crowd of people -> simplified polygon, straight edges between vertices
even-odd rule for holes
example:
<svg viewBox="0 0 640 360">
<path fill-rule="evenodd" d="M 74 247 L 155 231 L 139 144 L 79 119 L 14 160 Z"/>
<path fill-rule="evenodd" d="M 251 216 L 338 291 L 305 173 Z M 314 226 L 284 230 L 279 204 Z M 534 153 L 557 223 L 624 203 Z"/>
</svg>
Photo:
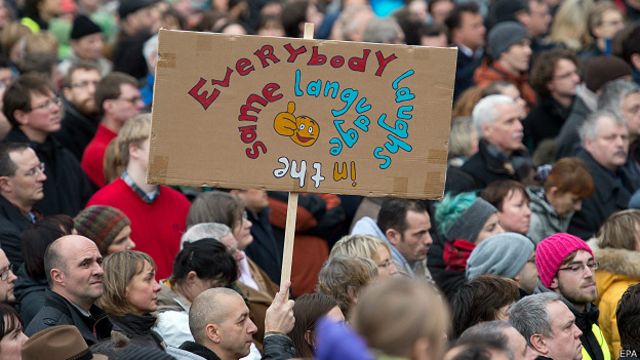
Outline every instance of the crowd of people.
<svg viewBox="0 0 640 360">
<path fill-rule="evenodd" d="M 510 359 L 600 360 L 640 358 L 640 2 L 636 0 L 285 0 L 118 0 L 0 0 L 0 359 L 370 359 Z M 305 23 L 313 23 L 317 39 L 431 46 L 454 46 L 458 48 L 445 193 L 441 201 L 302 193 L 298 203 L 291 281 L 280 283 L 288 194 L 254 189 L 218 189 L 147 184 L 155 67 L 159 28 L 243 35 L 301 37 Z"/>
</svg>

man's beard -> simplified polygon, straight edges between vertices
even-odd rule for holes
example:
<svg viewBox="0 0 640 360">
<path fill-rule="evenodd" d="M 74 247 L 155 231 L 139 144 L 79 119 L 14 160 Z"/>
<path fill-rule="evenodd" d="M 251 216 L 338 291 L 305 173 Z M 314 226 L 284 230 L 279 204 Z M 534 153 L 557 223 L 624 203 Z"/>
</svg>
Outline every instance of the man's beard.
<svg viewBox="0 0 640 360">
<path fill-rule="evenodd" d="M 95 102 L 91 102 L 93 101 L 87 99 L 79 104 L 74 104 L 79 112 L 84 115 L 90 117 L 96 114 L 97 113 L 97 109 L 95 106 Z"/>
</svg>

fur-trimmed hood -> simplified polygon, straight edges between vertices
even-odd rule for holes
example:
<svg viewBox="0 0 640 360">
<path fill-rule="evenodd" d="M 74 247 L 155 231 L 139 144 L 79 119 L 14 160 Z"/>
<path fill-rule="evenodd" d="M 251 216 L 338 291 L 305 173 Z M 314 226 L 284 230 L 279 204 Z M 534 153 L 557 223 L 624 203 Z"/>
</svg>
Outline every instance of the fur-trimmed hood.
<svg viewBox="0 0 640 360">
<path fill-rule="evenodd" d="M 598 271 L 606 271 L 614 274 L 621 275 L 632 278 L 640 279 L 640 252 L 625 249 L 603 248 L 599 247 L 595 238 L 588 240 L 588 244 L 591 248 L 599 265 Z"/>
</svg>

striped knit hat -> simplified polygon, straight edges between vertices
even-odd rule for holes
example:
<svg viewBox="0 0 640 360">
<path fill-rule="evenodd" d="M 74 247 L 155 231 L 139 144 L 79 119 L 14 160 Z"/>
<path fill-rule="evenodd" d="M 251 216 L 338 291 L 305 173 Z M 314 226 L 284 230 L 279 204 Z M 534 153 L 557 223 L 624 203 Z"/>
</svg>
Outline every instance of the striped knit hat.
<svg viewBox="0 0 640 360">
<path fill-rule="evenodd" d="M 128 218 L 124 213 L 117 209 L 109 206 L 90 206 L 79 213 L 74 220 L 74 224 L 78 234 L 86 237 L 94 241 L 103 255 L 107 254 L 107 250 L 117 236 L 126 226 L 130 226 L 130 222 Z"/>
<path fill-rule="evenodd" d="M 565 233 L 557 233 L 546 238 L 537 245 L 536 252 L 536 265 L 541 282 L 547 288 L 551 286 L 552 281 L 566 257 L 579 250 L 583 250 L 588 252 L 593 256 L 591 248 L 581 239 L 575 236 Z"/>
</svg>

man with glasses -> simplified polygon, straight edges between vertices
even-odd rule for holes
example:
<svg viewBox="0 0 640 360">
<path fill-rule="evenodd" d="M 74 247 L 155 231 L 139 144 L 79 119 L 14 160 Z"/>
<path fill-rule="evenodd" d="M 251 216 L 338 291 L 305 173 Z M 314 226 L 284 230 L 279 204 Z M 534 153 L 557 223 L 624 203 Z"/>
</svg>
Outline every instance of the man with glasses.
<svg viewBox="0 0 640 360">
<path fill-rule="evenodd" d="M 545 139 L 555 138 L 559 133 L 563 125 L 570 114 L 576 94 L 576 90 L 581 81 L 577 58 L 571 51 L 563 49 L 555 49 L 541 53 L 534 63 L 531 73 L 530 81 L 539 98 L 536 105 L 524 120 L 524 142 L 532 152 Z"/>
<path fill-rule="evenodd" d="M 0 303 L 11 304 L 15 303 L 16 299 L 14 293 L 14 283 L 17 278 L 13 271 L 15 266 L 11 263 L 8 259 L 4 252 L 5 251 L 0 250 Z"/>
<path fill-rule="evenodd" d="M 34 150 L 23 143 L 1 143 L 0 148 L 0 246 L 11 262 L 18 265 L 23 263 L 20 234 L 33 223 L 36 217 L 33 211 L 33 205 L 44 197 L 43 185 L 47 177 L 44 173 L 44 164 L 40 162 Z"/>
<path fill-rule="evenodd" d="M 101 78 L 99 69 L 93 64 L 86 62 L 78 62 L 72 65 L 64 79 L 64 85 L 63 89 L 64 99 L 64 116 L 62 120 L 61 130 L 55 134 L 55 138 L 76 157 L 79 162 L 82 158 L 83 152 L 95 135 L 100 120 L 97 115 L 97 110 L 95 99 L 96 87 Z"/>
<path fill-rule="evenodd" d="M 104 155 L 109 144 L 116 136 L 126 121 L 139 113 L 144 107 L 136 79 L 124 73 L 114 72 L 101 79 L 97 86 L 95 96 L 95 102 L 101 121 L 93 139 L 87 146 L 82 157 L 81 166 L 91 181 L 98 187 L 106 186 L 103 170 Z"/>
<path fill-rule="evenodd" d="M 605 360 L 610 360 L 611 356 L 608 345 L 598 324 L 598 309 L 594 303 L 597 296 L 595 281 L 595 272 L 597 264 L 591 249 L 584 241 L 577 237 L 566 233 L 558 233 L 544 239 L 536 248 L 536 265 L 539 276 L 539 282 L 535 293 L 556 292 L 575 317 L 575 323 L 582 333 L 580 340 L 583 346 L 582 353 L 582 359 Z"/>
<path fill-rule="evenodd" d="M 57 141 L 51 135 L 60 130 L 62 113 L 60 99 L 56 96 L 48 79 L 42 75 L 36 74 L 27 74 L 21 76 L 8 88 L 3 97 L 3 112 L 12 125 L 12 129 L 4 141 L 26 143 L 34 150 L 39 161 L 48 164 L 44 171 L 44 176 L 38 172 L 34 172 L 31 176 L 37 176 L 43 182 L 43 190 L 44 196 L 34 207 L 44 215 L 64 214 L 75 216 L 83 207 L 93 192 L 93 188 L 83 172 L 74 156 Z"/>
</svg>

